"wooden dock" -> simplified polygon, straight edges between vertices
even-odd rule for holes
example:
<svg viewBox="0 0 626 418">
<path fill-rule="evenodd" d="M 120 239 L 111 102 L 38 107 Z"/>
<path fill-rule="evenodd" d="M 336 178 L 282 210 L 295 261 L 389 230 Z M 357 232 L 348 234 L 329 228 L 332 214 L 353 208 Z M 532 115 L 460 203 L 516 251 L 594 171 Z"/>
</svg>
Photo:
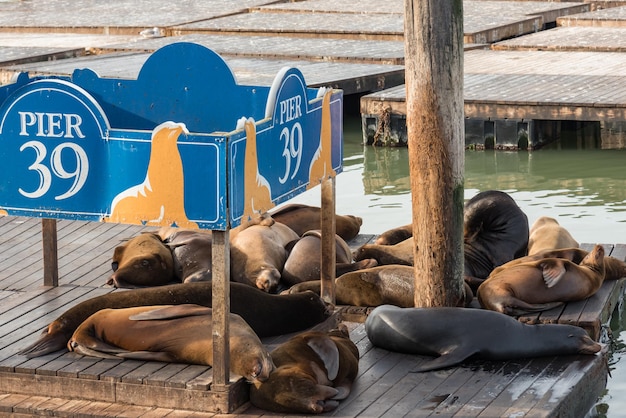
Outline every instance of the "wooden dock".
<svg viewBox="0 0 626 418">
<path fill-rule="evenodd" d="M 43 287 L 41 223 L 37 218 L 0 217 L 0 395 L 0 415 L 23 416 L 42 415 L 91 417 L 118 416 L 139 417 L 216 416 L 215 401 L 211 391 L 212 376 L 210 367 L 129 360 L 95 359 L 67 352 L 54 353 L 30 359 L 15 353 L 33 341 L 45 326 L 70 307 L 82 300 L 114 290 L 104 284 L 111 272 L 110 264 L 113 248 L 123 240 L 149 229 L 145 227 L 58 220 L 59 264 L 59 287 Z M 437 415 L 465 417 L 474 416 L 576 416 L 592 407 L 605 386 L 607 377 L 606 355 L 553 357 L 502 362 L 471 361 L 447 370 L 418 374 L 408 372 L 421 357 L 389 352 L 372 346 L 367 338 L 362 323 L 368 308 L 342 307 L 342 319 L 348 321 L 352 338 L 361 352 L 360 371 L 352 393 L 331 416 L 426 416 Z M 597 294 L 585 301 L 568 304 L 562 308 L 523 318 L 523 322 L 564 323 L 582 325 L 595 339 L 602 339 L 604 329 L 626 285 L 626 279 L 605 283 Z M 234 416 L 274 416 L 247 404 L 247 383 L 234 377 L 231 404 L 237 407 Z M 626 255 L 626 245 L 606 245 L 607 252 L 623 259 Z M 369 241 L 373 236 L 361 236 L 350 244 L 357 246 Z M 281 341 L 280 337 L 263 340 L 270 347 Z"/>
<path fill-rule="evenodd" d="M 571 121 L 601 125 L 601 147 L 611 147 L 612 143 L 622 143 L 607 126 L 617 126 L 620 136 L 626 125 L 626 79 L 622 70 L 626 59 L 625 48 L 626 6 L 622 6 L 557 17 L 555 28 L 491 43 L 488 49 L 464 51 L 464 108 L 466 120 L 466 146 L 478 148 L 517 149 L 536 149 L 559 138 L 561 124 Z M 364 142 L 402 145 L 406 144 L 406 98 L 404 85 L 372 93 L 361 98 L 361 111 L 363 122 Z"/>
</svg>

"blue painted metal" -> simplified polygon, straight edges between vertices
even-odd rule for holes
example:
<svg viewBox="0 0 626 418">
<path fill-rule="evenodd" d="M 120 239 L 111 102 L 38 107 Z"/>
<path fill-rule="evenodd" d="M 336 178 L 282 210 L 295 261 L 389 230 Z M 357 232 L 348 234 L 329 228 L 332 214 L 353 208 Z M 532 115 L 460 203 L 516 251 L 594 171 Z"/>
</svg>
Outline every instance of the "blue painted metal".
<svg viewBox="0 0 626 418">
<path fill-rule="evenodd" d="M 266 210 L 317 184 L 312 168 L 323 147 L 329 153 L 333 168 L 324 175 L 334 175 L 342 170 L 342 91 L 326 91 L 329 117 L 323 118 L 323 91 L 307 88 L 300 70 L 288 67 L 279 72 L 272 86 L 249 86 L 237 84 L 233 73 L 222 58 L 210 49 L 191 43 L 175 43 L 157 50 L 146 61 L 136 80 L 101 78 L 89 69 L 75 70 L 71 77 L 31 77 L 22 72 L 14 83 L 0 87 L 0 159 L 4 164 L 0 180 L 0 210 L 13 215 L 195 227 L 223 230 L 236 226 L 249 213 L 250 201 L 261 202 L 251 191 L 251 184 L 266 184 L 270 200 L 254 209 Z M 129 215 L 128 207 L 140 209 L 136 217 Z M 175 146 L 167 148 L 167 134 Z M 323 137 L 328 144 L 322 147 Z"/>
</svg>

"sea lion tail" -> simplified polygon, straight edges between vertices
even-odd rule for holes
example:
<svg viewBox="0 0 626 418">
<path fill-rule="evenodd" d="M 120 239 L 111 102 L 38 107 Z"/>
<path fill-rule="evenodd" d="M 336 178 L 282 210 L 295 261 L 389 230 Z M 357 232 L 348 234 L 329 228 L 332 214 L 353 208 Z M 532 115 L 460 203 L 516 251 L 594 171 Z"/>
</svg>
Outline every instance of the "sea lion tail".
<svg viewBox="0 0 626 418">
<path fill-rule="evenodd" d="M 60 333 L 49 334 L 46 328 L 42 333 L 37 341 L 19 351 L 17 354 L 24 355 L 28 358 L 38 357 L 50 353 L 66 348 L 68 337 Z"/>
</svg>

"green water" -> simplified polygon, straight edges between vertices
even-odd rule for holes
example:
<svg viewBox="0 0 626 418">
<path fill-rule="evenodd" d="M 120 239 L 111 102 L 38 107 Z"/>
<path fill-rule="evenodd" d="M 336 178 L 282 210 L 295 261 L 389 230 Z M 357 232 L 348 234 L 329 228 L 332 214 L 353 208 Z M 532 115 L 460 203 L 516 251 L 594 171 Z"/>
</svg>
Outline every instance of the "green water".
<svg viewBox="0 0 626 418">
<path fill-rule="evenodd" d="M 483 190 L 498 189 L 509 193 L 527 215 L 531 225 L 539 217 L 545 215 L 556 218 L 580 243 L 626 243 L 626 149 L 603 150 L 586 148 L 582 150 L 564 143 L 553 147 L 532 152 L 470 151 L 465 152 L 465 199 Z M 363 218 L 362 234 L 377 234 L 385 230 L 411 222 L 411 202 L 407 148 L 378 148 L 362 145 L 360 118 L 346 118 L 344 133 L 344 170 L 336 179 L 336 212 L 342 214 L 353 214 Z M 626 314 L 619 308 L 613 316 L 613 339 L 610 363 L 611 371 L 606 393 L 598 405 L 599 414 L 611 417 L 626 416 L 626 398 L 622 395 L 626 390 L 626 359 L 619 361 L 626 351 Z M 319 187 L 297 197 L 294 201 L 316 205 L 320 204 Z"/>
</svg>

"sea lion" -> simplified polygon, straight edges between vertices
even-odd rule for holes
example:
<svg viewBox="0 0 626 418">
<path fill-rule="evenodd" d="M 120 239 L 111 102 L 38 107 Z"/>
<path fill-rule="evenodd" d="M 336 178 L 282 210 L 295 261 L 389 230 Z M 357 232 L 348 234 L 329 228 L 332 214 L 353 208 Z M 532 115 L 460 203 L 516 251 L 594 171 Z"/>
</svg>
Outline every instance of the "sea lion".
<svg viewBox="0 0 626 418">
<path fill-rule="evenodd" d="M 257 407 L 274 412 L 293 413 L 320 413 L 334 410 L 338 405 L 338 401 L 346 398 L 358 373 L 359 352 L 355 344 L 350 340 L 348 331 L 344 324 L 339 328 L 328 332 L 310 331 L 295 336 L 272 351 L 271 355 L 276 367 L 265 382 L 254 382 L 250 389 L 250 402 Z"/>
<path fill-rule="evenodd" d="M 473 356 L 490 360 L 505 360 L 543 356 L 578 354 L 593 354 L 599 352 L 602 346 L 591 339 L 584 329 L 573 325 L 551 324 L 524 324 L 506 315 L 496 312 L 482 309 L 443 307 L 419 308 L 401 308 L 394 306 L 386 305 L 375 308 L 364 322 L 368 339 L 376 346 L 392 351 L 438 357 L 420 364 L 413 371 L 422 372 L 450 367 L 458 364 Z"/>
<path fill-rule="evenodd" d="M 534 254 L 523 257 L 517 258 L 494 269 L 491 274 L 494 275 L 501 270 L 518 264 L 540 260 L 546 258 L 563 258 L 578 264 L 587 256 L 589 252 L 583 249 L 575 247 L 550 250 L 544 250 Z M 626 262 L 617 258 L 604 255 L 605 275 L 604 280 L 615 280 L 626 277 Z"/>
<path fill-rule="evenodd" d="M 288 226 L 300 236 L 310 230 L 317 230 L 321 229 L 321 208 L 302 204 L 288 204 L 271 210 L 270 214 L 275 221 L 282 223 Z M 346 241 L 349 241 L 357 236 L 360 230 L 362 223 L 362 218 L 351 215 L 341 215 L 335 214 L 335 222 L 336 234 Z"/>
<path fill-rule="evenodd" d="M 528 255 L 532 255 L 541 251 L 574 247 L 579 247 L 579 243 L 573 238 L 569 231 L 560 225 L 556 219 L 545 216 L 540 216 L 533 224 L 529 232 L 528 251 Z"/>
<path fill-rule="evenodd" d="M 173 256 L 174 264 L 174 272 L 179 281 L 185 283 L 199 281 L 207 281 L 212 279 L 212 236 L 211 231 L 205 230 L 195 230 L 167 227 L 159 229 L 157 233 L 170 250 Z"/>
<path fill-rule="evenodd" d="M 337 304 L 354 306 L 371 307 L 387 304 L 403 307 L 414 307 L 414 268 L 410 266 L 398 265 L 383 265 L 346 273 L 335 280 L 335 295 Z M 311 291 L 320 294 L 320 280 L 300 283 L 283 292 L 287 294 L 291 294 L 306 291 Z M 458 302 L 458 306 L 468 306 L 474 297 L 470 288 L 464 283 L 462 295 Z"/>
<path fill-rule="evenodd" d="M 132 238 L 114 249 L 111 266 L 113 273 L 106 283 L 119 288 L 131 288 L 163 285 L 177 282 L 174 267 L 174 262 L 171 251 L 157 234 L 150 232 L 146 232 Z"/>
<path fill-rule="evenodd" d="M 122 308 L 138 306 L 173 304 L 196 304 L 210 307 L 212 302 L 212 281 L 177 284 L 124 291 L 116 291 L 81 302 L 69 309 L 49 324 L 36 341 L 19 352 L 29 357 L 35 357 L 63 349 L 76 328 L 90 315 L 104 308 Z M 322 299 L 312 292 L 290 295 L 274 295 L 259 291 L 246 284 L 230 282 L 230 311 L 241 316 L 261 338 L 290 333 L 308 328 L 325 320 L 330 313 Z"/>
<path fill-rule="evenodd" d="M 282 271 L 281 280 L 287 287 L 301 282 L 320 279 L 322 253 L 321 250 L 321 230 L 311 230 L 304 233 L 291 249 Z M 335 235 L 336 261 L 336 278 L 347 272 L 377 266 L 376 260 L 367 259 L 354 263 L 351 251 L 348 245 L 339 235 Z"/>
<path fill-rule="evenodd" d="M 465 279 L 474 291 L 489 275 L 494 268 L 516 258 L 526 255 L 528 244 L 529 230 L 527 216 L 507 193 L 495 190 L 488 190 L 477 194 L 466 203 L 464 209 L 464 271 Z"/>
<path fill-rule="evenodd" d="M 412 224 L 405 225 L 388 230 L 380 234 L 375 240 L 375 244 L 382 245 L 392 245 L 397 244 L 411 237 L 412 237 Z"/>
<path fill-rule="evenodd" d="M 68 349 L 79 354 L 107 358 L 117 358 L 195 364 L 213 366 L 212 308 L 193 304 L 164 305 L 111 309 L 103 309 L 93 314 L 80 324 L 68 342 Z M 230 371 L 244 377 L 250 382 L 267 380 L 274 366 L 269 353 L 253 330 L 238 314 L 229 313 L 229 331 Z"/>
<path fill-rule="evenodd" d="M 389 245 L 377 244 L 364 244 L 354 252 L 354 259 L 358 261 L 366 259 L 375 259 L 379 265 L 399 264 L 402 265 L 413 266 L 414 262 L 414 240 L 412 236 L 398 243 Z"/>
<path fill-rule="evenodd" d="M 605 274 L 604 259 L 604 249 L 602 245 L 596 245 L 592 251 L 578 264 L 562 258 L 545 258 L 532 262 L 520 263 L 504 268 L 499 269 L 496 273 L 489 276 L 478 288 L 478 299 L 481 307 L 511 315 L 517 315 L 549 309 L 569 301 L 574 301 L 584 299 L 594 294 L 603 283 Z"/>
<path fill-rule="evenodd" d="M 278 287 L 284 265 L 287 259 L 289 250 L 300 237 L 289 227 L 279 222 L 275 222 L 272 226 L 258 225 L 253 225 L 241 231 L 231 239 L 230 247 L 231 265 L 231 280 L 247 284 L 267 292 L 274 292 Z"/>
</svg>

